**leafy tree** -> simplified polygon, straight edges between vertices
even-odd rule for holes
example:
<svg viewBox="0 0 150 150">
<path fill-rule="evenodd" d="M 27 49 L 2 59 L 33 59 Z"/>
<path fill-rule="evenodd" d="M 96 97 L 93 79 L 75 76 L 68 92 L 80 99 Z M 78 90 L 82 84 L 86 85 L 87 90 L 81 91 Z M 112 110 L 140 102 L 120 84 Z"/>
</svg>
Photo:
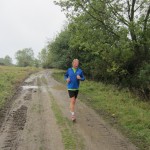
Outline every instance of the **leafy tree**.
<svg viewBox="0 0 150 150">
<path fill-rule="evenodd" d="M 12 58 L 10 56 L 6 55 L 4 59 L 4 64 L 7 65 L 12 65 Z"/>
<path fill-rule="evenodd" d="M 134 55 L 134 57 L 130 63 L 126 64 L 128 67 L 128 73 L 133 74 L 136 70 L 145 60 L 145 59 L 149 60 L 149 54 L 148 49 L 149 45 L 149 38 L 147 34 L 149 22 L 150 7 L 149 2 L 148 0 L 131 0 L 133 1 L 125 0 L 127 1 L 121 0 L 113 0 L 115 1 L 109 0 L 100 0 L 102 1 L 94 0 L 89 1 L 85 0 L 81 1 L 77 0 L 61 0 L 58 2 L 55 3 L 59 5 L 63 8 L 62 9 L 66 11 L 66 15 L 71 19 L 73 20 L 77 18 L 83 14 L 86 15 L 87 13 L 88 17 L 89 18 L 86 18 L 91 25 L 89 29 L 89 30 L 93 28 L 99 27 L 99 29 L 104 31 L 106 36 L 106 34 L 112 37 L 117 41 L 118 41 L 122 38 L 120 32 L 117 31 L 119 31 L 123 28 L 127 30 L 126 39 L 127 37 L 130 41 L 130 46 Z"/>
<path fill-rule="evenodd" d="M 85 55 L 80 55 L 83 61 L 83 65 L 87 67 L 88 74 L 94 72 L 95 76 L 94 78 L 99 79 L 112 81 L 116 83 L 122 83 L 130 87 L 134 87 L 140 89 L 142 80 L 148 81 L 148 80 L 142 71 L 144 67 L 145 72 L 149 72 L 149 68 L 146 64 L 150 64 L 150 10 L 149 0 L 131 0 L 133 1 L 125 0 L 85 0 L 64 0 L 66 1 L 60 0 L 56 4 L 60 5 L 65 12 L 70 21 L 69 27 L 71 34 L 70 40 L 69 47 L 73 49 L 78 49 L 80 53 Z M 150 90 L 148 86 L 144 87 L 145 88 Z M 85 59 L 90 59 L 90 62 Z M 144 78 L 141 78 L 143 74 Z M 91 67 L 90 65 L 94 65 Z"/>
<path fill-rule="evenodd" d="M 44 48 L 40 51 L 42 52 L 39 52 L 38 56 L 40 63 L 43 68 L 48 68 L 51 66 L 49 64 L 51 63 L 47 60 L 49 60 L 48 53 L 48 52 L 47 48 Z"/>
<path fill-rule="evenodd" d="M 4 58 L 0 58 L 0 64 L 3 65 L 8 65 L 6 66 L 12 65 L 12 58 L 10 56 L 6 55 Z"/>
<path fill-rule="evenodd" d="M 59 34 L 57 36 L 54 41 L 50 42 L 49 43 L 47 47 L 48 49 L 48 57 L 49 57 L 51 62 L 51 66 L 54 67 L 66 69 L 71 62 L 71 59 L 73 54 L 71 53 L 71 49 L 69 47 L 70 33 L 68 29 L 67 28 Z"/>
<path fill-rule="evenodd" d="M 0 65 L 5 65 L 4 62 L 4 58 L 0 58 Z"/>
<path fill-rule="evenodd" d="M 16 52 L 15 57 L 17 61 L 17 65 L 21 67 L 33 66 L 34 64 L 34 53 L 32 49 L 30 48 L 24 48 L 26 49 L 19 50 Z"/>
<path fill-rule="evenodd" d="M 39 59 L 35 58 L 34 61 L 34 66 L 38 68 L 39 66 L 40 68 L 40 63 Z"/>
</svg>

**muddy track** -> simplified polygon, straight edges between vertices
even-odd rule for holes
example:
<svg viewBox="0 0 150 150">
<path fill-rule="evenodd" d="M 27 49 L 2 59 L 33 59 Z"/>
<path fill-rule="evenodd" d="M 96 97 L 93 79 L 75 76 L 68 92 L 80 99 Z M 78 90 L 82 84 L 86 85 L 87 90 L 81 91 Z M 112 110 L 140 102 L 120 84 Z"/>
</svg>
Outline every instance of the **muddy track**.
<svg viewBox="0 0 150 150">
<path fill-rule="evenodd" d="M 52 102 L 52 98 L 56 102 L 62 112 L 63 117 L 70 120 L 69 106 L 69 102 L 67 92 L 65 86 L 59 83 L 53 79 L 51 75 L 51 71 L 46 70 L 35 74 L 26 79 L 24 83 L 16 96 L 4 111 L 0 112 L 0 115 L 4 118 L 1 122 L 0 133 L 0 150 L 61 150 L 65 149 L 62 138 L 60 128 L 57 123 L 54 113 L 51 108 Z M 97 114 L 90 108 L 80 101 L 78 100 L 76 109 L 77 121 L 75 125 L 74 123 L 73 129 L 82 140 L 83 138 L 84 148 L 82 149 L 89 150 L 136 150 L 137 148 L 127 139 L 109 125 Z"/>
</svg>

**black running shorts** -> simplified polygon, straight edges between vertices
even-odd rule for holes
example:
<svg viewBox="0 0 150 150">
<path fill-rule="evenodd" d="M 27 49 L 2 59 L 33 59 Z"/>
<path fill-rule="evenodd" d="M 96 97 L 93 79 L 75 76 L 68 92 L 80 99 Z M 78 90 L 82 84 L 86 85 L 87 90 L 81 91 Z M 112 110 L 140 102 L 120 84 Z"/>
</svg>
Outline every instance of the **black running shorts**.
<svg viewBox="0 0 150 150">
<path fill-rule="evenodd" d="M 75 97 L 76 99 L 78 95 L 78 91 L 80 90 L 68 90 L 68 93 L 70 98 Z"/>
</svg>

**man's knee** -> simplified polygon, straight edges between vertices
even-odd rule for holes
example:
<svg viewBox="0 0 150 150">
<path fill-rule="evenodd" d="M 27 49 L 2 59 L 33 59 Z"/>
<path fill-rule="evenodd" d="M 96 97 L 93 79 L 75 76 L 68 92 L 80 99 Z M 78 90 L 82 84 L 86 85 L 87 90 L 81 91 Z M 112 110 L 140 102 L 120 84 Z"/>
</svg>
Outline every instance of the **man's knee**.
<svg viewBox="0 0 150 150">
<path fill-rule="evenodd" d="M 75 103 L 76 100 L 75 97 L 72 97 L 71 99 L 71 103 Z"/>
</svg>

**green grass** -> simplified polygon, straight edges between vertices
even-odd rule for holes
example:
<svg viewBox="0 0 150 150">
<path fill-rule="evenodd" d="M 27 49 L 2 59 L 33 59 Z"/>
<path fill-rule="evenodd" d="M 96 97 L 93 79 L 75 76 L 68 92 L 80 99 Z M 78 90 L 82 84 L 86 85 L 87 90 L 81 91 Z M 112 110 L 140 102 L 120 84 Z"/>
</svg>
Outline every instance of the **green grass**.
<svg viewBox="0 0 150 150">
<path fill-rule="evenodd" d="M 64 79 L 64 75 L 65 71 L 63 70 L 58 69 L 60 70 L 57 69 L 52 69 L 52 73 L 53 71 L 52 75 L 55 79 L 56 80 L 59 82 L 63 83 L 64 85 L 66 83 Z"/>
<path fill-rule="evenodd" d="M 7 100 L 7 99 L 11 98 L 14 93 L 16 89 L 25 78 L 29 75 L 37 70 L 36 68 L 27 67 L 25 68 L 18 67 L 0 66 L 0 108 L 3 107 L 3 106 Z"/>
<path fill-rule="evenodd" d="M 52 98 L 52 109 L 55 115 L 56 119 L 61 131 L 63 143 L 64 143 L 65 150 L 83 150 L 84 148 L 84 147 L 81 137 L 79 137 L 74 127 L 74 124 L 69 120 L 63 116 L 61 111 L 58 105 L 51 94 L 50 93 L 50 97 Z"/>
<path fill-rule="evenodd" d="M 115 87 L 116 86 L 110 85 L 106 85 L 100 82 L 89 81 L 87 80 L 83 82 L 81 82 L 80 90 L 80 94 L 79 96 L 80 100 L 84 102 L 91 107 L 98 113 L 104 117 L 109 123 L 120 130 L 134 143 L 142 150 L 146 150 L 150 149 L 150 103 L 142 101 L 137 98 L 133 97 L 131 93 L 126 89 L 120 90 Z M 54 76 L 56 80 L 61 82 L 64 83 L 63 74 L 64 76 L 64 71 L 56 71 L 54 70 L 53 76 Z"/>
</svg>

